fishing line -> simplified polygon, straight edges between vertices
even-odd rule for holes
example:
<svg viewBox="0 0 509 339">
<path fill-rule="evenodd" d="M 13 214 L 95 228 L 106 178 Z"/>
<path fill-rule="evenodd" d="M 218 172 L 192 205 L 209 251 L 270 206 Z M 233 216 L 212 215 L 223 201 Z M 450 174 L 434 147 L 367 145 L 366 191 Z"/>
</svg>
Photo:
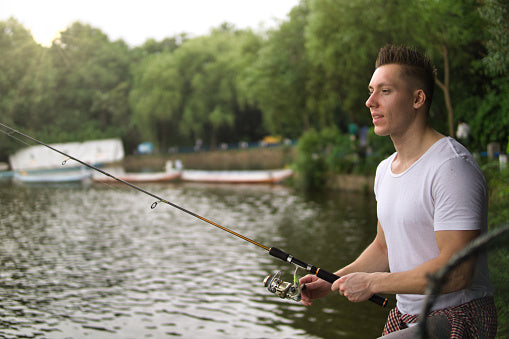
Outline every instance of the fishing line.
<svg viewBox="0 0 509 339">
<path fill-rule="evenodd" d="M 267 247 L 256 241 L 251 239 L 228 228 L 218 224 L 204 217 L 178 205 L 162 198 L 157 195 L 142 188 L 119 178 L 95 166 L 85 162 L 53 147 L 43 142 L 2 123 L 0 123 L 0 126 L 12 132 L 6 134 L 14 138 L 13 134 L 17 134 L 40 145 L 44 146 L 68 158 L 62 164 L 71 159 L 86 167 L 101 173 L 115 180 L 156 199 L 151 206 L 152 210 L 160 203 L 164 203 L 180 210 L 192 216 L 218 228 L 259 247 L 269 252 L 269 254 L 275 257 L 299 267 L 303 268 L 308 272 L 315 275 L 320 278 L 331 283 L 332 283 L 341 277 L 312 265 L 310 265 L 275 247 Z M 387 306 L 388 299 L 375 294 L 369 300 L 383 307 Z"/>
<path fill-rule="evenodd" d="M 53 147 L 41 141 L 21 132 L 0 122 L 0 126 L 4 127 L 12 132 L 50 149 L 68 158 L 62 162 L 62 166 L 69 160 L 73 160 L 89 168 L 99 172 L 115 180 L 152 197 L 157 200 L 151 204 L 151 209 L 154 209 L 160 203 L 165 203 L 186 213 L 223 230 L 268 251 L 269 248 L 249 238 L 216 223 L 208 219 L 165 199 L 138 186 L 123 180 L 95 166 L 85 162 Z M 7 135 L 11 135 L 8 132 Z"/>
</svg>

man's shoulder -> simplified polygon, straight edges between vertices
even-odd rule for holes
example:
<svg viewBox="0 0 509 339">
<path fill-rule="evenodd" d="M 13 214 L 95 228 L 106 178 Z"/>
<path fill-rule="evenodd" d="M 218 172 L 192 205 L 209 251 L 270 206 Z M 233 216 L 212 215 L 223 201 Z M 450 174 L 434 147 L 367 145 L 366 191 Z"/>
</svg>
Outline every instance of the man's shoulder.
<svg viewBox="0 0 509 339">
<path fill-rule="evenodd" d="M 466 148 L 458 141 L 451 137 L 445 137 L 437 141 L 435 145 L 434 144 L 430 153 L 430 157 L 438 161 L 444 162 L 453 159 L 463 159 L 475 162 L 474 158 L 470 151 Z"/>
<path fill-rule="evenodd" d="M 478 179 L 484 181 L 484 176 L 480 167 L 470 151 L 464 147 L 461 143 L 451 137 L 447 137 L 439 148 L 432 158 L 431 162 L 433 165 L 432 171 L 439 176 L 445 176 L 447 180 L 451 180 L 453 175 L 459 175 L 465 179 L 463 180 L 469 180 L 473 181 Z"/>
</svg>

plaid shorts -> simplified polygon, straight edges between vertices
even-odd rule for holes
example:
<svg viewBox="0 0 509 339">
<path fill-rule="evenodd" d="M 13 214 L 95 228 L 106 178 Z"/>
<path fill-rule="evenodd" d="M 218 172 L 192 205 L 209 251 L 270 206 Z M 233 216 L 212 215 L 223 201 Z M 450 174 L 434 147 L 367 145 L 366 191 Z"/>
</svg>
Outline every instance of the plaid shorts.
<svg viewBox="0 0 509 339">
<path fill-rule="evenodd" d="M 431 312 L 428 317 L 442 315 L 446 317 L 451 325 L 451 331 L 450 338 L 458 339 L 477 338 L 495 338 L 497 327 L 497 315 L 493 296 L 476 299 L 464 304 Z M 406 328 L 406 323 L 417 323 L 419 315 L 410 315 L 402 314 L 397 307 L 390 311 L 382 336 Z"/>
</svg>

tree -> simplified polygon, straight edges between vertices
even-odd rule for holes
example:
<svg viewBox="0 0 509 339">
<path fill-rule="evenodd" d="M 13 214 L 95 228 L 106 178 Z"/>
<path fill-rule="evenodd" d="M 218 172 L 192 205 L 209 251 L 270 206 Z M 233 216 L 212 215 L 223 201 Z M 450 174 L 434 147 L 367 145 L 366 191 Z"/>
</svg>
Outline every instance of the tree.
<svg viewBox="0 0 509 339">
<path fill-rule="evenodd" d="M 486 0 L 480 10 L 481 17 L 485 20 L 484 26 L 485 25 L 488 35 L 484 45 L 485 45 L 488 54 L 481 60 L 490 74 L 497 75 L 505 75 L 509 70 L 509 23 L 507 19 L 509 16 L 509 2 L 502 0 Z"/>
<path fill-rule="evenodd" d="M 305 2 L 291 10 L 290 21 L 282 23 L 278 29 L 269 32 L 267 40 L 259 51 L 258 58 L 246 71 L 243 87 L 249 89 L 247 96 L 252 104 L 259 106 L 263 113 L 263 122 L 269 132 L 276 135 L 281 135 L 291 138 L 296 138 L 312 125 L 314 120 L 319 120 L 319 118 L 313 118 L 309 112 L 313 111 L 307 104 L 308 92 L 307 88 L 310 70 L 306 54 L 304 34 L 308 12 Z"/>
<path fill-rule="evenodd" d="M 509 134 L 509 118 L 507 114 L 509 110 L 509 86 L 507 82 L 507 76 L 509 69 L 509 45 L 508 40 L 509 26 L 506 19 L 509 13 L 509 5 L 507 1 L 493 0 L 483 1 L 483 5 L 479 9 L 480 16 L 484 20 L 483 25 L 485 32 L 484 46 L 487 54 L 481 55 L 476 61 L 486 75 L 479 92 L 469 98 L 461 108 L 466 106 L 470 108 L 464 119 L 468 121 L 472 128 L 473 144 L 470 146 L 484 150 L 489 142 L 497 142 L 502 144 L 502 149 L 505 150 Z"/>
<path fill-rule="evenodd" d="M 132 62 L 135 64 L 142 61 L 146 57 L 151 55 L 160 54 L 166 52 L 172 52 L 176 50 L 182 43 L 188 39 L 187 33 L 183 33 L 172 37 L 167 37 L 160 41 L 150 38 L 145 41 L 142 46 L 137 47 L 133 48 L 131 52 L 132 58 Z"/>
<path fill-rule="evenodd" d="M 133 111 L 133 123 L 141 132 L 143 138 L 154 142 L 162 148 L 167 148 L 170 144 L 178 141 L 179 129 L 179 124 L 182 114 L 187 81 L 180 70 L 178 61 L 174 54 L 169 52 L 163 53 L 146 57 L 138 66 L 133 68 L 133 82 L 132 89 L 129 95 L 129 101 Z"/>
<path fill-rule="evenodd" d="M 315 95 L 314 106 L 325 112 L 331 112 L 336 114 L 335 121 L 345 126 L 350 122 L 355 122 L 359 124 L 369 124 L 369 116 L 364 105 L 367 95 L 367 85 L 374 68 L 374 63 L 379 48 L 388 43 L 412 43 L 411 30 L 407 27 L 412 27 L 418 17 L 414 6 L 409 6 L 407 1 L 361 0 L 356 1 L 340 0 L 309 0 L 310 13 L 306 30 L 306 46 L 309 58 L 316 70 L 317 76 L 323 79 L 313 81 L 319 85 L 314 91 Z"/>
<path fill-rule="evenodd" d="M 0 64 L 0 91 L 2 95 L 0 98 L 0 110 L 4 118 L 15 122 L 24 121 L 28 112 L 21 95 L 30 90 L 31 70 L 33 70 L 37 60 L 36 56 L 42 51 L 33 39 L 29 31 L 25 28 L 16 20 L 12 18 L 7 21 L 0 23 L 0 57 L 2 61 Z"/>
<path fill-rule="evenodd" d="M 69 138 L 95 138 L 103 136 L 119 136 L 127 130 L 129 125 L 129 109 L 127 105 L 127 95 L 129 88 L 129 50 L 124 41 L 110 42 L 107 36 L 98 29 L 75 21 L 68 29 L 61 33 L 60 38 L 54 41 L 51 50 L 54 66 L 56 73 L 57 89 L 54 93 L 55 103 L 53 121 L 54 127 L 69 133 Z"/>
<path fill-rule="evenodd" d="M 3 60 L 0 64 L 0 103 L 1 118 L 3 123 L 25 129 L 33 127 L 31 116 L 31 106 L 26 96 L 35 90 L 32 80 L 38 69 L 39 61 L 45 50 L 34 41 L 29 31 L 13 18 L 11 18 L 6 21 L 0 21 L 0 60 Z M 0 159 L 5 160 L 10 153 L 21 145 L 15 143 L 12 139 L 2 134 L 0 137 Z"/>
<path fill-rule="evenodd" d="M 242 138 L 240 134 L 233 128 L 249 120 L 244 112 L 256 112 L 246 101 L 239 82 L 246 66 L 257 52 L 258 40 L 251 31 L 239 31 L 227 24 L 223 24 L 209 35 L 186 40 L 175 50 L 162 52 L 145 58 L 139 67 L 133 67 L 134 82 L 130 100 L 134 113 L 134 122 L 143 132 L 144 137 L 156 142 L 163 149 L 173 145 L 183 145 L 198 139 L 207 140 L 213 148 L 217 143 L 232 140 L 232 135 Z M 253 130 L 258 129 L 254 125 Z"/>
<path fill-rule="evenodd" d="M 237 71 L 234 57 L 238 56 L 235 52 L 235 31 L 223 29 L 214 31 L 210 36 L 194 39 L 183 47 L 182 53 L 201 51 L 200 63 L 193 63 L 194 71 L 191 80 L 191 88 L 184 112 L 181 128 L 185 134 L 192 136 L 196 139 L 209 139 L 212 149 L 217 145 L 217 131 L 222 125 L 232 126 L 234 120 L 233 113 L 237 105 L 235 76 Z"/>
<path fill-rule="evenodd" d="M 452 79 L 455 67 L 465 75 L 465 70 L 470 73 L 467 77 L 475 76 L 472 66 L 476 51 L 480 47 L 481 35 L 481 22 L 478 13 L 479 2 L 475 0 L 456 1 L 450 0 L 418 1 L 421 10 L 423 21 L 421 34 L 416 34 L 415 38 L 424 46 L 435 59 L 441 58 L 442 68 L 439 72 L 435 82 L 443 92 L 447 115 L 449 135 L 454 136 L 454 115 L 452 91 L 456 83 L 460 83 L 462 79 Z"/>
<path fill-rule="evenodd" d="M 225 23 L 217 29 L 213 30 L 210 36 L 193 42 L 201 44 L 200 50 L 207 55 L 206 62 L 198 67 L 200 71 L 194 74 L 191 85 L 191 94 L 187 103 L 182 126 L 187 133 L 191 133 L 197 138 L 208 138 L 212 147 L 215 147 L 218 142 L 233 141 L 230 135 L 236 135 L 240 139 L 250 134 L 256 137 L 257 133 L 249 132 L 244 135 L 235 128 L 246 122 L 255 132 L 258 126 L 253 126 L 252 121 L 256 123 L 257 119 L 249 119 L 246 113 L 250 112 L 259 116 L 260 112 L 256 111 L 247 101 L 243 78 L 246 74 L 245 69 L 254 59 L 260 45 L 259 39 L 249 30 L 237 30 L 232 26 Z M 248 130 L 244 126 L 244 131 Z"/>
</svg>

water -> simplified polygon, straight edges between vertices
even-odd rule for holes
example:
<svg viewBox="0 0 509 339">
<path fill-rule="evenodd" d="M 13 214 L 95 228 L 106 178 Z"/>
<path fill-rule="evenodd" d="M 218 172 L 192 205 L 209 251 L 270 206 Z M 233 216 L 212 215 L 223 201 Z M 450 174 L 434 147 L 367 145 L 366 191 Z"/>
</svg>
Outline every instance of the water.
<svg viewBox="0 0 509 339">
<path fill-rule="evenodd" d="M 309 309 L 293 301 L 281 299 L 265 290 L 262 283 L 265 276 L 284 269 L 284 280 L 291 280 L 292 266 L 268 255 L 266 251 L 162 203 L 151 209 L 154 199 L 127 187 L 115 185 L 69 186 L 40 186 L 28 187 L 2 182 L 0 189 L 0 338 L 7 338 L 299 338 L 373 338 L 379 336 L 388 312 L 369 302 L 354 304 L 337 295 L 318 300 Z M 331 271 L 353 260 L 374 237 L 376 225 L 375 204 L 372 196 L 350 193 L 313 196 L 303 196 L 283 186 L 233 186 L 174 184 L 155 184 L 142 186 L 152 192 L 269 247 L 278 247 L 302 260 Z"/>
</svg>

